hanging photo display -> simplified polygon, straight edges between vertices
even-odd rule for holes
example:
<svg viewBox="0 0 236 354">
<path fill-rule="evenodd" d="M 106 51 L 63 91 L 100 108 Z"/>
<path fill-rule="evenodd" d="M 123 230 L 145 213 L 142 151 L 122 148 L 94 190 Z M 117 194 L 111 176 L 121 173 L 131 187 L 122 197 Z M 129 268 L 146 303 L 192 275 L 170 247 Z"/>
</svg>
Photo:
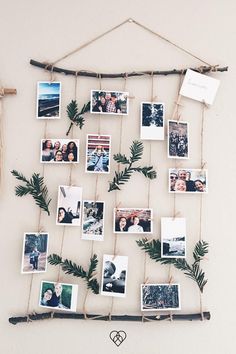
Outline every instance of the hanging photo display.
<svg viewBox="0 0 236 354">
<path fill-rule="evenodd" d="M 77 139 L 69 140 L 71 139 L 42 139 L 41 141 L 40 162 L 45 163 L 63 163 L 63 164 L 72 162 L 74 163 L 78 163 L 79 161 L 79 140 Z"/>
<path fill-rule="evenodd" d="M 151 311 L 162 310 L 160 311 L 169 310 L 181 310 L 180 301 L 180 288 L 179 284 L 141 284 L 141 311 Z"/>
<path fill-rule="evenodd" d="M 164 103 L 160 103 L 156 102 L 155 103 L 147 102 L 142 102 L 141 105 L 141 131 L 140 138 L 143 140 L 164 140 Z"/>
<path fill-rule="evenodd" d="M 193 193 L 207 193 L 208 191 L 208 183 L 207 170 L 203 169 L 187 169 L 189 168 L 181 169 L 172 168 L 170 169 L 169 170 L 169 192 L 174 193 L 174 192 L 179 193 L 186 193 L 184 192 Z"/>
<path fill-rule="evenodd" d="M 184 218 L 162 217 L 161 220 L 161 256 L 167 258 L 186 258 L 186 219 Z"/>
<path fill-rule="evenodd" d="M 57 213 L 56 224 L 61 225 L 80 226 L 81 222 L 81 215 L 82 193 L 82 187 L 60 185 L 58 188 L 58 196 Z"/>
<path fill-rule="evenodd" d="M 125 297 L 126 295 L 127 274 L 128 268 L 128 256 L 104 255 L 103 258 L 102 282 L 101 289 L 101 295 L 111 296 L 118 297 Z"/>
<path fill-rule="evenodd" d="M 120 115 L 128 115 L 129 109 L 129 102 L 128 98 L 129 94 L 128 92 L 114 91 L 105 91 L 91 90 L 91 108 L 90 112 L 93 113 L 97 114 Z"/>
<path fill-rule="evenodd" d="M 132 234 L 143 233 L 147 234 L 153 232 L 152 227 L 152 209 L 142 208 L 114 208 L 114 225 L 113 229 L 114 233 L 127 233 Z"/>
<path fill-rule="evenodd" d="M 30 232 L 24 234 L 23 245 L 22 258 L 21 273 L 25 274 L 34 273 L 39 273 L 46 272 L 47 268 L 48 239 L 49 237 L 48 233 L 36 233 Z"/>
<path fill-rule="evenodd" d="M 212 105 L 214 101 L 220 82 L 219 80 L 210 77 L 194 71 L 190 69 L 188 69 L 184 78 L 181 89 L 180 90 L 180 95 L 208 104 Z"/>
<path fill-rule="evenodd" d="M 189 123 L 183 121 L 179 122 L 180 121 L 169 120 L 168 123 L 168 156 L 169 158 L 182 159 L 188 159 L 189 157 L 189 148 L 188 127 Z"/>
<path fill-rule="evenodd" d="M 76 309 L 78 290 L 78 285 L 64 283 L 56 282 L 42 281 L 41 284 L 39 302 L 39 306 L 54 309 L 65 311 L 71 311 L 75 313 Z"/>
<path fill-rule="evenodd" d="M 110 159 L 111 141 L 111 137 L 110 135 L 106 135 L 88 134 L 87 136 L 86 151 L 86 157 L 85 172 L 94 173 L 110 173 Z"/>
<path fill-rule="evenodd" d="M 44 82 L 38 82 L 37 87 L 37 97 L 36 114 L 36 118 L 41 119 L 59 119 L 61 114 L 61 82 L 48 82 L 42 81 Z"/>
<path fill-rule="evenodd" d="M 86 240 L 103 241 L 104 235 L 104 227 L 105 207 L 105 203 L 101 201 L 96 201 L 86 200 L 84 201 L 83 202 L 83 214 L 82 235 L 82 239 Z"/>
</svg>

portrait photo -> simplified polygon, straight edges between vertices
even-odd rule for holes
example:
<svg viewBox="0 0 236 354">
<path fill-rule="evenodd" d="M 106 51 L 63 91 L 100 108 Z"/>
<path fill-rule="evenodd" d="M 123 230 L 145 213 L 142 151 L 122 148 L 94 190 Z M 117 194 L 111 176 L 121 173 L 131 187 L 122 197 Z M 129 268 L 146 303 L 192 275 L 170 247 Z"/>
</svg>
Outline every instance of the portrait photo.
<svg viewBox="0 0 236 354">
<path fill-rule="evenodd" d="M 43 139 L 41 140 L 40 157 L 40 162 L 43 163 L 56 163 L 54 164 L 63 163 L 61 164 L 70 163 L 78 163 L 79 161 L 79 140 L 77 139 Z"/>
<path fill-rule="evenodd" d="M 75 312 L 76 310 L 78 291 L 78 285 L 64 283 L 56 282 L 42 281 L 41 284 L 39 302 L 39 306 L 58 310 Z"/>
<path fill-rule="evenodd" d="M 88 134 L 87 136 L 86 151 L 86 157 L 85 172 L 92 173 L 110 173 L 110 159 L 111 141 L 111 137 L 110 135 L 106 135 Z"/>
<path fill-rule="evenodd" d="M 114 91 L 109 91 L 91 90 L 91 105 L 90 112 L 92 113 L 99 114 L 103 114 L 108 115 L 106 114 L 119 115 L 128 115 L 129 104 L 128 97 L 129 96 L 128 92 Z"/>
<path fill-rule="evenodd" d="M 41 119 L 59 119 L 61 114 L 61 82 L 48 82 L 42 81 L 44 82 L 38 82 L 37 85 L 37 101 L 36 114 L 36 118 Z"/>
<path fill-rule="evenodd" d="M 154 102 L 156 103 L 146 102 L 142 102 L 141 105 L 141 131 L 140 138 L 143 140 L 164 140 L 164 103 Z"/>
<path fill-rule="evenodd" d="M 172 169 L 169 169 L 169 192 L 172 193 L 207 193 L 208 191 L 208 183 L 207 170 L 203 169 L 196 169 L 182 168 L 178 169 L 174 168 L 170 168 Z"/>
<path fill-rule="evenodd" d="M 48 241 L 49 237 L 48 233 L 40 233 L 30 232 L 28 233 L 24 233 L 22 257 L 21 273 L 25 274 L 46 272 L 47 268 Z"/>
<path fill-rule="evenodd" d="M 114 233 L 124 233 L 133 234 L 142 233 L 149 234 L 153 232 L 152 227 L 152 209 L 136 208 L 114 208 L 114 227 L 113 229 Z"/>
<path fill-rule="evenodd" d="M 141 284 L 141 311 L 154 311 L 159 310 L 163 311 L 168 310 L 181 310 L 180 301 L 180 289 L 179 284 Z"/>
<path fill-rule="evenodd" d="M 128 268 L 128 257 L 126 256 L 108 255 L 104 255 L 103 258 L 102 282 L 101 287 L 101 295 L 111 296 L 118 297 L 125 297 L 126 295 L 127 274 Z"/>
<path fill-rule="evenodd" d="M 96 201 L 86 200 L 84 201 L 83 202 L 83 214 L 82 235 L 82 239 L 86 240 L 103 241 L 104 235 L 104 225 L 105 207 L 105 203 L 101 201 Z"/>
<path fill-rule="evenodd" d="M 174 217 L 162 217 L 161 220 L 161 257 L 168 258 L 186 258 L 186 219 L 177 217 L 173 218 Z"/>
<path fill-rule="evenodd" d="M 189 148 L 188 127 L 188 123 L 186 122 L 170 120 L 168 122 L 168 156 L 169 158 L 182 159 L 188 159 L 189 157 Z"/>
<path fill-rule="evenodd" d="M 82 188 L 74 186 L 66 186 L 62 185 L 58 187 L 58 195 L 57 214 L 56 223 L 57 225 L 80 226 L 81 224 L 81 215 L 82 193 Z"/>
</svg>

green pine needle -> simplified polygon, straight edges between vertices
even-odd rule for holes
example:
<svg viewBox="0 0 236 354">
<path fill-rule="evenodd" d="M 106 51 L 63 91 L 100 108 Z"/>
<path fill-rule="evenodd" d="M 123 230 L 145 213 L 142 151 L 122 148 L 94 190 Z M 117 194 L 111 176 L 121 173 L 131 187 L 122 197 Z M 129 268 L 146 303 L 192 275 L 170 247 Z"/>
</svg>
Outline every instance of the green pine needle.
<svg viewBox="0 0 236 354">
<path fill-rule="evenodd" d="M 167 258 L 161 257 L 161 242 L 158 240 L 153 240 L 149 243 L 147 238 L 143 238 L 143 239 L 136 241 L 138 246 L 142 249 L 149 254 L 150 258 L 162 264 L 172 264 L 178 269 L 184 272 L 185 275 L 191 279 L 196 282 L 201 292 L 203 292 L 204 287 L 208 281 L 205 278 L 205 274 L 200 267 L 200 262 L 203 258 L 208 252 L 208 247 L 209 247 L 208 243 L 204 241 L 200 241 L 196 244 L 193 253 L 194 262 L 191 266 L 185 259 L 181 258 Z"/>
<path fill-rule="evenodd" d="M 72 100 L 67 106 L 67 115 L 71 122 L 70 126 L 66 134 L 67 135 L 69 135 L 69 133 L 74 123 L 77 127 L 78 125 L 81 130 L 83 126 L 85 121 L 84 117 L 82 115 L 89 111 L 90 111 L 90 102 L 84 104 L 80 112 L 78 112 L 78 105 L 76 100 Z"/>
<path fill-rule="evenodd" d="M 21 197 L 30 194 L 33 198 L 38 206 L 45 211 L 50 215 L 49 206 L 51 199 L 48 198 L 48 191 L 46 185 L 44 185 L 44 179 L 42 176 L 41 178 L 39 174 L 34 173 L 30 179 L 29 181 L 22 173 L 21 173 L 15 170 L 10 171 L 14 177 L 19 180 L 27 184 L 25 186 L 19 185 L 15 187 L 15 195 Z"/>
<path fill-rule="evenodd" d="M 62 260 L 62 258 L 56 254 L 51 254 L 53 255 L 48 256 L 48 262 L 52 265 L 60 265 L 62 269 L 66 274 L 70 274 L 76 277 L 78 277 L 84 279 L 87 283 L 87 288 L 91 290 L 94 294 L 98 294 L 99 292 L 99 285 L 97 279 L 94 278 L 93 275 L 96 269 L 98 262 L 97 255 L 94 254 L 90 259 L 90 263 L 88 272 L 85 271 L 82 266 L 80 266 L 70 260 L 66 259 Z"/>
</svg>

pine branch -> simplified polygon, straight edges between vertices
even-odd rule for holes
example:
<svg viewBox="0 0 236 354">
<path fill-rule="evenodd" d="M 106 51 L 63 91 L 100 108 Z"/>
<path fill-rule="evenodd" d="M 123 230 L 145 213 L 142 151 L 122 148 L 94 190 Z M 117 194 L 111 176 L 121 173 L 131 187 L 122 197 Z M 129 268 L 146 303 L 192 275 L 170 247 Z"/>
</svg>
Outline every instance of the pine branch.
<svg viewBox="0 0 236 354">
<path fill-rule="evenodd" d="M 136 241 L 138 246 L 147 253 L 149 254 L 150 258 L 162 264 L 172 264 L 178 269 L 184 272 L 185 275 L 191 279 L 196 282 L 201 292 L 203 292 L 204 287 L 208 281 L 205 278 L 205 274 L 200 267 L 199 261 L 203 259 L 204 255 L 208 253 L 208 243 L 204 241 L 200 241 L 196 244 L 194 249 L 193 254 L 194 261 L 192 265 L 189 265 L 186 259 L 180 258 L 167 258 L 161 257 L 161 242 L 158 240 L 153 240 L 149 243 L 147 238 L 143 238 L 143 239 Z"/>
<path fill-rule="evenodd" d="M 45 211 L 50 215 L 49 206 L 51 199 L 48 198 L 48 191 L 46 185 L 44 185 L 44 179 L 42 176 L 41 178 L 39 174 L 34 173 L 29 181 L 24 175 L 19 172 L 15 170 L 12 170 L 11 172 L 13 176 L 17 178 L 19 180 L 26 183 L 26 185 L 25 186 L 19 185 L 15 187 L 15 195 L 21 197 L 30 194 L 33 198 L 38 206 Z"/>
<path fill-rule="evenodd" d="M 143 143 L 138 141 L 133 141 L 132 146 L 131 144 L 130 150 L 131 154 L 129 160 L 123 153 L 123 155 L 119 153 L 114 155 L 113 157 L 116 162 L 126 165 L 128 165 L 123 171 L 119 172 L 115 172 L 115 175 L 112 181 L 113 182 L 109 182 L 109 187 L 108 192 L 115 190 L 120 190 L 119 186 L 124 184 L 125 183 L 129 180 L 133 172 L 137 172 L 141 173 L 147 178 L 151 179 L 155 179 L 157 176 L 157 174 L 155 170 L 154 171 L 152 166 L 138 167 L 133 167 L 133 163 L 141 159 L 143 152 Z"/>
<path fill-rule="evenodd" d="M 76 100 L 72 100 L 67 106 L 67 113 L 68 117 L 71 121 L 69 128 L 66 134 L 67 135 L 69 135 L 69 133 L 74 123 L 77 127 L 78 125 L 81 130 L 83 126 L 85 121 L 84 117 L 82 115 L 89 111 L 90 111 L 90 102 L 89 102 L 86 104 L 84 104 L 80 112 L 78 112 L 78 105 Z"/>
<path fill-rule="evenodd" d="M 87 283 L 87 288 L 91 290 L 94 294 L 98 294 L 99 292 L 99 285 L 97 279 L 94 278 L 93 275 L 96 269 L 98 262 L 97 255 L 93 255 L 90 259 L 90 263 L 88 272 L 85 271 L 82 266 L 80 266 L 70 260 L 66 259 L 62 260 L 62 258 L 56 254 L 53 254 L 48 257 L 48 262 L 52 265 L 60 265 L 65 274 L 70 274 L 76 277 L 78 277 L 84 279 Z"/>
</svg>

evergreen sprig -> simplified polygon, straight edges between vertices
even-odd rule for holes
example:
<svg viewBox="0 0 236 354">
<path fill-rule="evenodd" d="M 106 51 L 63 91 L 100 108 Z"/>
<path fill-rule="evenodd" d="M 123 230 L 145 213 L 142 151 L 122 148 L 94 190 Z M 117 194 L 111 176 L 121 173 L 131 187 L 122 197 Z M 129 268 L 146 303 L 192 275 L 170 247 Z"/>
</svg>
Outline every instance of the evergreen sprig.
<svg viewBox="0 0 236 354">
<path fill-rule="evenodd" d="M 67 106 L 67 113 L 68 117 L 71 121 L 69 128 L 66 134 L 67 135 L 69 135 L 69 133 L 74 123 L 77 127 L 78 125 L 81 130 L 83 126 L 85 121 L 85 120 L 83 116 L 86 112 L 90 111 L 90 102 L 89 102 L 86 104 L 84 104 L 80 112 L 78 112 L 78 105 L 76 100 L 72 100 Z"/>
<path fill-rule="evenodd" d="M 14 177 L 19 180 L 27 184 L 25 186 L 21 185 L 16 186 L 15 189 L 15 195 L 21 197 L 30 194 L 33 198 L 38 206 L 49 214 L 50 216 L 49 205 L 51 201 L 51 198 L 48 198 L 48 190 L 46 186 L 45 184 L 44 186 L 44 178 L 39 175 L 41 174 L 36 173 L 35 172 L 29 180 L 21 173 L 15 170 L 10 171 Z"/>
<path fill-rule="evenodd" d="M 63 260 L 60 256 L 56 254 L 53 254 L 48 257 L 49 264 L 54 265 L 59 265 L 66 274 L 70 274 L 76 277 L 78 277 L 84 279 L 87 283 L 87 288 L 91 290 L 94 294 L 98 294 L 99 292 L 99 285 L 97 279 L 94 278 L 93 275 L 96 269 L 98 262 L 97 256 L 95 253 L 90 259 L 90 263 L 88 272 L 85 271 L 82 266 L 80 266 L 70 260 L 66 259 Z"/>
<path fill-rule="evenodd" d="M 122 185 L 127 182 L 130 178 L 133 172 L 137 172 L 141 173 L 147 178 L 151 179 L 155 179 L 157 176 L 157 174 L 155 170 L 153 170 L 153 166 L 149 166 L 141 167 L 142 166 L 135 167 L 134 168 L 133 163 L 138 161 L 142 158 L 143 150 L 143 143 L 139 141 L 133 141 L 133 142 L 130 148 L 130 157 L 128 158 L 123 154 L 119 153 L 114 155 L 113 157 L 116 162 L 125 165 L 127 165 L 122 172 L 115 172 L 115 175 L 112 181 L 112 182 L 109 183 L 109 187 L 108 192 L 115 190 L 120 190 L 120 185 Z"/>
<path fill-rule="evenodd" d="M 136 241 L 138 246 L 142 249 L 149 254 L 150 258 L 162 264 L 172 264 L 178 269 L 184 272 L 185 275 L 191 279 L 196 282 L 201 292 L 203 292 L 204 287 L 208 281 L 205 278 L 205 274 L 200 267 L 200 262 L 208 252 L 209 243 L 202 241 L 198 241 L 194 249 L 193 254 L 194 262 L 190 265 L 185 259 L 181 258 L 167 258 L 161 257 L 161 242 L 158 240 L 153 240 L 149 243 L 147 238 L 143 238 L 143 239 Z"/>
</svg>

